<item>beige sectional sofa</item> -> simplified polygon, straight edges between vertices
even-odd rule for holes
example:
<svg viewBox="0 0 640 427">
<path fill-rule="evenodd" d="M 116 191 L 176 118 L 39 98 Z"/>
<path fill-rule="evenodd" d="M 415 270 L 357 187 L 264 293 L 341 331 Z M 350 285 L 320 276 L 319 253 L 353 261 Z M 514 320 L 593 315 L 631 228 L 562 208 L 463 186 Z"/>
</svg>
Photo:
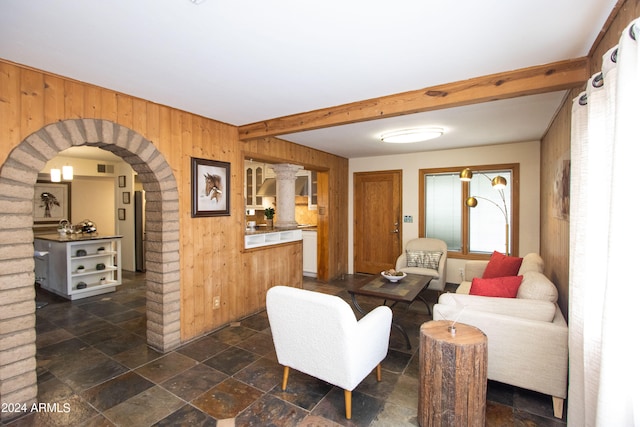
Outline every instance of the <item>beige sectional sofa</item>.
<svg viewBox="0 0 640 427">
<path fill-rule="evenodd" d="M 524 276 L 515 298 L 503 298 L 468 295 L 473 277 L 481 277 L 488 261 L 468 261 L 465 270 L 465 277 L 468 281 L 461 283 L 456 293 L 446 293 L 441 295 L 433 310 L 434 320 L 453 320 L 478 327 L 488 336 L 488 379 L 532 390 L 552 396 L 554 415 L 561 419 L 567 392 L 568 351 L 568 329 L 567 324 L 557 304 L 557 288 L 543 273 L 543 262 L 539 255 L 531 253 L 524 257 L 518 275 Z"/>
</svg>

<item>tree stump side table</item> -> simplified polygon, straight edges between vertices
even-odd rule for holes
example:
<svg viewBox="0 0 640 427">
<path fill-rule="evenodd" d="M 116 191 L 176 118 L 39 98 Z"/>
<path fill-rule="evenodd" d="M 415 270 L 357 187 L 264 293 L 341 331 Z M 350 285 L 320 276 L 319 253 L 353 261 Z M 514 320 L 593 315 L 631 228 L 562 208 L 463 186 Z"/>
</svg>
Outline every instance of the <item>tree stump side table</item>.
<svg viewBox="0 0 640 427">
<path fill-rule="evenodd" d="M 455 335 L 448 331 L 452 321 L 442 320 L 427 322 L 421 325 L 420 332 L 419 366 L 420 382 L 418 410 L 418 422 L 421 427 L 442 426 L 473 426 L 484 427 L 485 423 L 487 372 L 487 336 L 476 327 L 459 323 L 455 324 Z"/>
</svg>

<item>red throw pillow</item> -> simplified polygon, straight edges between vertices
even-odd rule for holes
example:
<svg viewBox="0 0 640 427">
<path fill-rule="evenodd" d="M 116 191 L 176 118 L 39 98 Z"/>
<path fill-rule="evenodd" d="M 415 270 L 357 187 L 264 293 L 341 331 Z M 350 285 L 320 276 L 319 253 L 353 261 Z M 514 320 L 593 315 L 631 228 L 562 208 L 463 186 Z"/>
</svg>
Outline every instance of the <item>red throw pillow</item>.
<svg viewBox="0 0 640 427">
<path fill-rule="evenodd" d="M 505 277 L 499 277 L 486 279 L 476 278 L 473 279 L 469 295 L 476 295 L 492 297 L 515 298 L 517 295 L 518 289 L 524 276 L 507 276 Z"/>
<path fill-rule="evenodd" d="M 494 251 L 484 272 L 482 278 L 488 278 L 512 276 L 516 276 L 522 263 L 522 258 L 507 256 L 501 253 Z"/>
</svg>

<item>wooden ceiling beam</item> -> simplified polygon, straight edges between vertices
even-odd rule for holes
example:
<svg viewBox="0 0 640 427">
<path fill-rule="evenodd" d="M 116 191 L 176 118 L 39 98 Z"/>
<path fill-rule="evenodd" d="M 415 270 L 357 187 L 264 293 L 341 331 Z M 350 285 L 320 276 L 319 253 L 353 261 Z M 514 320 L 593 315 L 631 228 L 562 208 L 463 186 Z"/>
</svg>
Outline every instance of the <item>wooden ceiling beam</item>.
<svg viewBox="0 0 640 427">
<path fill-rule="evenodd" d="M 470 79 L 392 95 L 276 118 L 245 125 L 239 127 L 239 136 L 241 140 L 249 140 L 366 121 L 499 100 L 569 89 L 583 85 L 588 79 L 589 61 L 587 57 L 562 61 L 479 77 Z"/>
</svg>

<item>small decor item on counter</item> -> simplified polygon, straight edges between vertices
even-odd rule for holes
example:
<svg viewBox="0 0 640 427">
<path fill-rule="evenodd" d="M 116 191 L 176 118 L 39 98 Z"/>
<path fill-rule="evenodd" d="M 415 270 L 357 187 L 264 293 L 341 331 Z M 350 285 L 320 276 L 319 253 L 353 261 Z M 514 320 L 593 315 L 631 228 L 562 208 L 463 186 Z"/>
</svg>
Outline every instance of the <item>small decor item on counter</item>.
<svg viewBox="0 0 640 427">
<path fill-rule="evenodd" d="M 105 270 L 106 267 L 104 263 L 100 263 L 96 264 L 96 270 Z"/>
<path fill-rule="evenodd" d="M 78 273 L 81 273 L 85 271 L 85 267 L 83 265 L 79 265 L 76 269 L 77 274 Z"/>
<path fill-rule="evenodd" d="M 265 209 L 264 214 L 266 221 L 267 226 L 272 227 L 273 225 L 273 220 L 275 213 L 275 209 L 271 207 L 269 207 Z"/>
<path fill-rule="evenodd" d="M 90 220 L 86 219 L 76 225 L 76 228 L 80 230 L 83 233 L 89 234 L 97 232 L 97 228 L 93 222 Z"/>
<path fill-rule="evenodd" d="M 87 288 L 87 284 L 84 282 L 78 282 L 78 284 L 76 286 L 77 289 L 83 289 Z"/>
<path fill-rule="evenodd" d="M 381 272 L 381 275 L 387 279 L 392 282 L 397 282 L 401 280 L 405 277 L 406 277 L 406 273 L 399 271 L 394 270 L 396 269 L 392 269 Z"/>
<path fill-rule="evenodd" d="M 86 250 L 82 249 L 78 249 L 76 252 L 76 257 L 82 257 L 87 255 L 87 254 Z"/>
<path fill-rule="evenodd" d="M 107 281 L 106 278 L 107 277 L 101 277 L 99 282 L 101 286 L 102 285 L 105 285 Z"/>
<path fill-rule="evenodd" d="M 64 219 L 63 219 L 59 221 L 59 222 L 57 230 L 58 232 L 61 236 L 65 235 L 69 232 L 73 232 L 73 227 L 68 220 Z"/>
<path fill-rule="evenodd" d="M 247 227 L 251 229 L 255 229 L 256 225 L 256 221 L 247 221 Z"/>
</svg>

